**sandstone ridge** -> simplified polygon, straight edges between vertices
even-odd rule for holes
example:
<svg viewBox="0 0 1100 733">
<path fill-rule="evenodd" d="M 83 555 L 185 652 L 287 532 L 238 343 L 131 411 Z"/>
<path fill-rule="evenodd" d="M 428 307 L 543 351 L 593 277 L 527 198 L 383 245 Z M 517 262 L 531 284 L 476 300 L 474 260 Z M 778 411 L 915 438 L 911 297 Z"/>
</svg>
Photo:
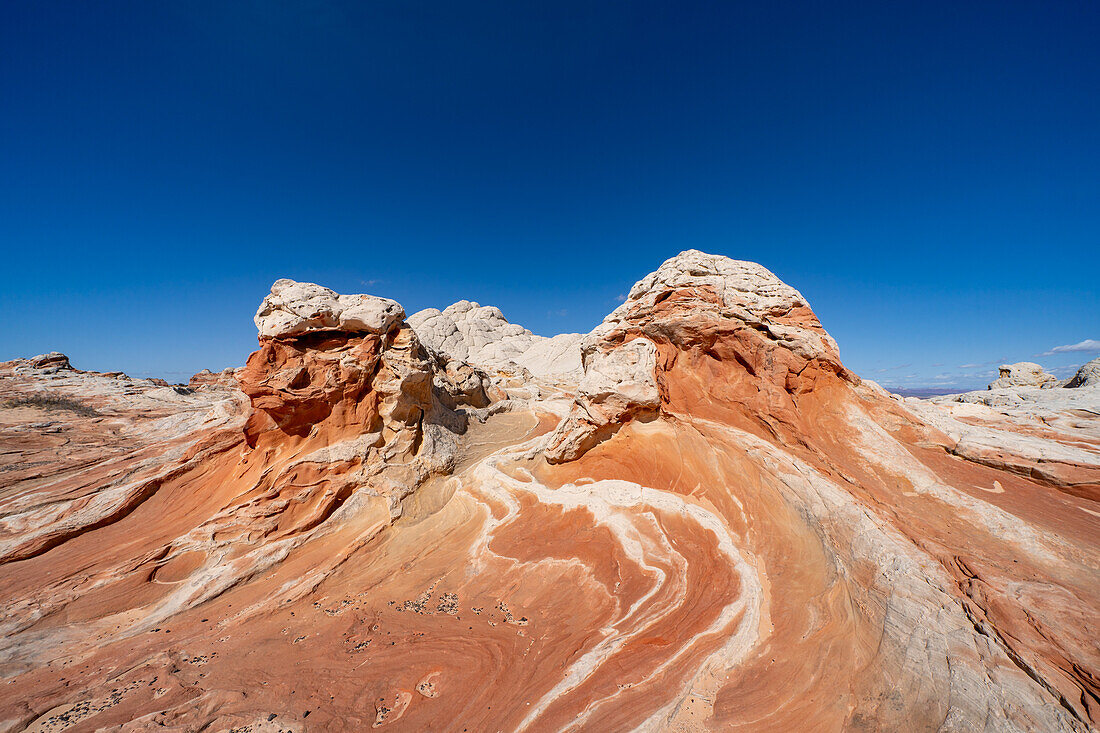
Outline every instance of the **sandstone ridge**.
<svg viewBox="0 0 1100 733">
<path fill-rule="evenodd" d="M 197 374 L 186 387 L 75 370 L 60 353 L 0 364 L 0 592 L 7 601 L 0 613 L 0 730 L 512 730 L 1095 730 L 1100 720 L 1100 656 L 1093 633 L 1100 600 L 1100 389 L 1018 386 L 932 400 L 900 399 L 853 374 L 803 295 L 761 266 L 688 249 L 637 282 L 626 300 L 589 333 L 544 338 L 506 320 L 498 309 L 466 301 L 408 317 L 394 300 L 277 280 L 255 314 L 259 347 L 237 371 Z"/>
</svg>

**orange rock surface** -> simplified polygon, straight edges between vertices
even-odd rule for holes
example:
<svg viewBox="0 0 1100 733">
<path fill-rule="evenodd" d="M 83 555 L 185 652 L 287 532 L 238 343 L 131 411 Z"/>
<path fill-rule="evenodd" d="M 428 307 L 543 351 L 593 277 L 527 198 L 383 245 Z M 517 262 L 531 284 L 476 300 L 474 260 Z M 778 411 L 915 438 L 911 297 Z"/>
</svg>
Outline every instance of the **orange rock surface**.
<svg viewBox="0 0 1100 733">
<path fill-rule="evenodd" d="M 647 277 L 581 345 L 585 373 L 549 381 L 456 360 L 429 350 L 391 305 L 335 297 L 295 322 L 295 304 L 278 303 L 279 324 L 235 375 L 199 376 L 188 389 L 73 370 L 56 358 L 0 364 L 0 522 L 0 730 L 494 731 L 1089 730 L 1100 724 L 1100 408 L 1053 409 L 1038 419 L 989 407 L 902 400 L 852 374 L 802 296 L 759 266 L 687 251 Z M 385 312 L 379 326 L 347 327 L 360 312 Z M 80 400 L 64 407 L 29 398 L 48 394 Z M 1073 399 L 1100 402 L 1082 389 Z"/>
</svg>

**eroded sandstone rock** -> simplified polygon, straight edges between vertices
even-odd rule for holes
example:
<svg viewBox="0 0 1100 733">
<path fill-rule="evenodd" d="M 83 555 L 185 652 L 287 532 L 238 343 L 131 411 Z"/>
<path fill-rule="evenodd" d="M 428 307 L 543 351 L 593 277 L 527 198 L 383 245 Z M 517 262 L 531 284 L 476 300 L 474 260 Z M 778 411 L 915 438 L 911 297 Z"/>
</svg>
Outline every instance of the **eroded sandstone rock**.
<svg viewBox="0 0 1100 733">
<path fill-rule="evenodd" d="M 1058 380 L 1055 376 L 1045 372 L 1039 364 L 1028 362 L 1021 362 L 999 366 L 999 377 L 988 386 L 989 390 L 1014 387 L 1039 387 L 1048 388 L 1057 386 Z"/>
<path fill-rule="evenodd" d="M 1076 373 L 1064 386 L 1068 388 L 1093 387 L 1100 387 L 1100 357 L 1090 361 L 1083 365 Z"/>
<path fill-rule="evenodd" d="M 521 326 L 507 322 L 499 309 L 469 301 L 460 301 L 443 310 L 431 309 L 422 310 L 409 317 L 409 322 L 426 346 L 449 358 L 491 370 L 515 371 L 521 367 L 538 376 L 573 375 L 580 372 L 580 344 L 583 334 L 562 334 L 549 338 L 536 335 Z"/>
<path fill-rule="evenodd" d="M 477 378 L 458 370 L 446 371 L 421 344 L 415 332 L 401 318 L 404 312 L 395 302 L 366 295 L 339 295 L 315 285 L 278 281 L 256 315 L 261 344 L 237 376 L 242 391 L 250 398 L 253 410 L 243 429 L 249 446 L 256 448 L 283 442 L 288 435 L 322 449 L 310 454 L 317 463 L 351 464 L 344 483 L 360 482 L 363 492 L 384 499 L 390 516 L 399 516 L 401 500 L 433 474 L 446 472 L 454 461 L 455 435 L 465 430 L 466 418 L 453 410 L 460 404 L 484 405 L 486 395 L 468 382 Z"/>
<path fill-rule="evenodd" d="M 36 369 L 51 369 L 55 371 L 62 369 L 72 369 L 69 359 L 66 355 L 59 352 L 51 352 L 33 357 L 29 360 L 31 366 Z"/>
<path fill-rule="evenodd" d="M 492 328 L 426 347 L 402 319 L 343 318 L 345 296 L 307 286 L 272 298 L 256 351 L 235 382 L 179 392 L 130 377 L 35 369 L 25 359 L 0 365 L 0 676 L 0 726 L 5 729 L 428 730 L 451 725 L 472 730 L 1091 730 L 1100 721 L 1099 656 L 1092 631 L 1099 609 L 1100 390 L 1023 387 L 983 392 L 983 400 L 901 400 L 850 373 L 803 297 L 760 266 L 689 250 L 639 282 L 626 302 L 577 345 L 584 369 L 564 378 L 518 365 L 537 339 L 506 354 L 502 345 L 525 336 Z M 47 391 L 81 398 L 96 412 L 48 413 L 18 399 Z"/>
<path fill-rule="evenodd" d="M 188 386 L 193 389 L 214 388 L 218 387 L 229 388 L 237 387 L 236 370 L 233 368 L 226 368 L 220 372 L 215 373 L 208 369 L 204 369 L 194 375 L 189 379 Z"/>
<path fill-rule="evenodd" d="M 839 363 L 837 345 L 817 320 L 802 295 L 759 264 L 706 254 L 697 250 L 688 250 L 667 261 L 633 286 L 625 302 L 605 318 L 593 333 L 603 334 L 627 327 L 627 323 L 644 321 L 670 308 L 662 305 L 666 300 L 681 301 L 679 308 L 698 309 L 699 315 L 716 314 L 764 331 L 769 339 L 807 359 L 822 358 Z"/>
<path fill-rule="evenodd" d="M 644 338 L 637 338 L 606 351 L 596 349 L 586 353 L 583 379 L 578 386 L 573 409 L 549 437 L 546 450 L 547 459 L 554 462 L 574 460 L 618 427 L 632 419 L 654 416 L 660 407 L 660 396 L 655 375 L 657 350 L 654 343 Z"/>
<path fill-rule="evenodd" d="M 265 297 L 254 318 L 261 337 L 272 338 L 284 338 L 322 331 L 383 334 L 404 318 L 404 310 L 394 301 L 369 295 L 339 295 L 327 288 L 310 283 L 301 283 L 281 278 L 273 284 L 269 295 Z"/>
<path fill-rule="evenodd" d="M 760 265 L 689 250 L 663 263 L 661 267 L 635 284 L 626 300 L 584 339 L 582 345 L 585 375 L 572 410 L 547 443 L 547 458 L 552 462 L 574 459 L 637 414 L 650 415 L 671 399 L 665 375 L 678 363 L 707 360 L 734 372 L 722 375 L 717 383 L 702 385 L 703 391 L 727 397 L 742 390 L 746 409 L 767 405 L 767 413 L 784 403 L 789 407 L 798 394 L 813 389 L 819 379 L 837 378 L 857 383 L 859 379 L 842 367 L 836 346 L 799 293 Z M 618 350 L 641 341 L 652 347 L 647 388 L 640 395 L 638 375 L 608 368 L 609 364 L 619 365 Z M 586 392 L 597 385 L 595 398 Z M 636 354 L 636 346 L 623 354 Z"/>
</svg>

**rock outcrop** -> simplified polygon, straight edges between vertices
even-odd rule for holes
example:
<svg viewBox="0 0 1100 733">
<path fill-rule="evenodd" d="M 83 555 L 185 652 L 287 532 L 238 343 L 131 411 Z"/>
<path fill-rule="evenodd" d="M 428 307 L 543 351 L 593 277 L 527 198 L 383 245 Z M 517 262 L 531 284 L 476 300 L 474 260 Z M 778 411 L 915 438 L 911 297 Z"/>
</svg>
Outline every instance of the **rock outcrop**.
<svg viewBox="0 0 1100 733">
<path fill-rule="evenodd" d="M 626 301 L 589 334 L 582 343 L 585 376 L 578 389 L 574 408 L 551 437 L 546 453 L 551 463 L 572 460 L 637 414 L 652 415 L 673 398 L 667 376 L 675 367 L 710 361 L 740 365 L 746 372 L 731 383 L 724 374 L 716 383 L 703 386 L 703 391 L 744 399 L 746 413 L 764 414 L 778 403 L 793 401 L 798 393 L 810 390 L 827 375 L 856 383 L 860 380 L 843 368 L 835 345 L 799 293 L 760 265 L 690 250 L 668 261 L 633 287 Z M 655 373 L 657 362 L 661 363 L 660 375 Z"/>
<path fill-rule="evenodd" d="M 59 352 L 51 352 L 33 357 L 28 360 L 31 367 L 37 369 L 46 370 L 50 373 L 54 373 L 61 370 L 67 370 L 72 369 L 69 359 L 66 355 Z"/>
<path fill-rule="evenodd" d="M 410 326 L 403 320 L 404 310 L 393 301 L 366 295 L 339 295 L 318 286 L 282 280 L 275 283 L 255 316 L 261 348 L 252 354 L 238 376 L 241 391 L 249 397 L 253 409 L 243 429 L 248 446 L 287 445 L 289 437 L 319 449 L 310 454 L 312 462 L 354 464 L 343 483 L 383 500 L 392 519 L 400 514 L 400 501 L 431 475 L 448 471 L 454 459 L 455 435 L 466 430 L 465 417 L 452 409 L 466 397 L 483 407 L 485 395 L 462 381 L 476 378 L 469 374 L 443 372 L 441 383 L 434 380 L 433 362 Z M 439 383 L 456 386 L 441 399 Z"/>
<path fill-rule="evenodd" d="M 759 265 L 688 250 L 636 283 L 627 300 L 588 335 L 545 340 L 470 302 L 405 318 L 394 301 L 279 280 L 257 314 L 259 349 L 234 374 L 197 375 L 188 389 L 17 361 L 0 364 L 0 678 L 0 730 L 553 730 L 1094 730 L 1100 721 L 1100 654 L 1093 633 L 1100 600 L 1100 390 L 1016 387 L 929 401 L 897 398 L 852 373 L 802 295 Z"/>
<path fill-rule="evenodd" d="M 575 459 L 619 427 L 632 419 L 655 416 L 660 405 L 660 397 L 655 374 L 657 353 L 655 344 L 645 338 L 637 338 L 605 351 L 595 348 L 586 354 L 583 378 L 578 386 L 573 408 L 550 437 L 546 452 L 547 459 L 556 463 Z"/>
<path fill-rule="evenodd" d="M 405 317 L 404 311 L 395 301 L 368 295 L 339 295 L 329 289 L 310 283 L 300 283 L 285 278 L 274 283 L 268 296 L 264 298 L 254 318 L 261 338 L 289 338 L 309 333 L 330 332 L 384 334 Z"/>
<path fill-rule="evenodd" d="M 1083 365 L 1076 373 L 1064 386 L 1068 388 L 1093 387 L 1100 387 L 1100 357 L 1090 361 Z"/>
<path fill-rule="evenodd" d="M 1037 387 L 1048 388 L 1058 386 L 1058 379 L 1053 375 L 1045 372 L 1039 364 L 1028 362 L 1021 362 L 1013 364 L 999 366 L 999 377 L 988 386 L 989 390 L 1017 387 Z"/>
<path fill-rule="evenodd" d="M 238 385 L 236 378 L 236 370 L 232 368 L 226 368 L 220 372 L 215 373 L 208 369 L 204 369 L 194 375 L 190 378 L 187 386 L 192 389 L 216 388 L 218 387 L 233 388 Z"/>
<path fill-rule="evenodd" d="M 491 371 L 516 371 L 518 367 L 540 377 L 577 375 L 580 371 L 580 344 L 583 334 L 562 334 L 549 338 L 536 335 L 521 326 L 507 322 L 499 309 L 468 301 L 460 301 L 441 311 L 434 309 L 422 310 L 410 316 L 409 322 L 424 344 L 436 352 L 449 358 Z"/>
</svg>

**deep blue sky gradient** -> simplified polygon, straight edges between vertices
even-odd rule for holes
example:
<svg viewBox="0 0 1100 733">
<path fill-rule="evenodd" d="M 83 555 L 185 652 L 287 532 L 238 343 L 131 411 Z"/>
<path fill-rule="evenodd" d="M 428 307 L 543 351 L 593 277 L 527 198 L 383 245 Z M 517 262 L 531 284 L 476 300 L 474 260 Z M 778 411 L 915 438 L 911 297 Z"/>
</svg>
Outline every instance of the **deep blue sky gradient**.
<svg viewBox="0 0 1100 733">
<path fill-rule="evenodd" d="M 287 277 L 396 298 L 409 312 L 466 298 L 499 306 L 510 319 L 544 334 L 593 328 L 636 280 L 681 249 L 695 248 L 761 262 L 805 294 L 855 371 L 893 386 L 984 386 L 995 361 L 1033 359 L 1062 371 L 1097 354 L 1035 355 L 1100 335 L 1100 2 L 771 2 L 764 3 L 142 2 L 8 2 L 0 13 L 0 359 L 62 349 L 80 367 L 183 380 L 195 370 L 241 364 L 256 344 L 251 316 L 273 279 Z"/>
</svg>

